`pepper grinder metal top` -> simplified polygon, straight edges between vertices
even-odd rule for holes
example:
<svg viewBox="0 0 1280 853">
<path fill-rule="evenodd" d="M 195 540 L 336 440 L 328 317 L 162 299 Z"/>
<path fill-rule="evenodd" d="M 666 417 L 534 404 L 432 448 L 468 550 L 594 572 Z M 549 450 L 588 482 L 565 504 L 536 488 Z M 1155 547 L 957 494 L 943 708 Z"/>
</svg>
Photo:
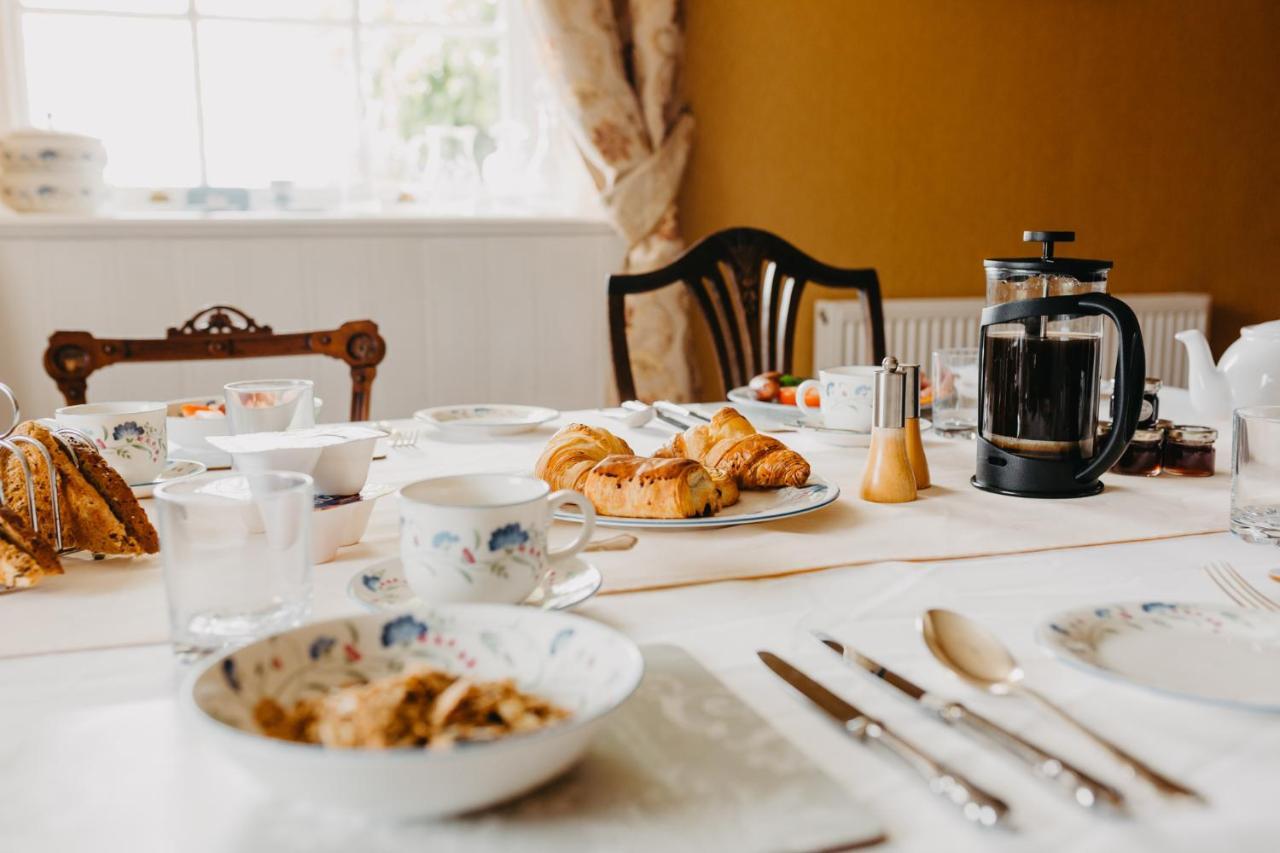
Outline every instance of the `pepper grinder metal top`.
<svg viewBox="0 0 1280 853">
<path fill-rule="evenodd" d="M 881 368 L 875 372 L 873 402 L 873 427 L 880 428 L 902 429 L 905 425 L 906 377 L 900 370 L 896 358 L 889 356 L 883 360 Z"/>
<path fill-rule="evenodd" d="M 905 412 L 903 416 L 907 419 L 920 417 L 920 381 L 919 374 L 920 364 L 898 364 L 898 370 L 904 375 L 905 387 Z"/>
</svg>

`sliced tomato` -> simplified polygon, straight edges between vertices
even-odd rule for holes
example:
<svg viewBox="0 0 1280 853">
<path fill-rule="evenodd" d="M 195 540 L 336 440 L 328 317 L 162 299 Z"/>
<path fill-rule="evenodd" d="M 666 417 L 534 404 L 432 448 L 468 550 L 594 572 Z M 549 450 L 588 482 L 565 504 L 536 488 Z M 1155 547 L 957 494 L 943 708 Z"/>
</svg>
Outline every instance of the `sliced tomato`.
<svg viewBox="0 0 1280 853">
<path fill-rule="evenodd" d="M 807 390 L 804 398 L 806 406 L 811 407 L 816 407 L 820 405 L 820 395 L 817 388 L 811 388 Z"/>
<path fill-rule="evenodd" d="M 778 403 L 785 405 L 796 405 L 797 387 L 784 386 L 779 389 L 778 396 Z"/>
</svg>

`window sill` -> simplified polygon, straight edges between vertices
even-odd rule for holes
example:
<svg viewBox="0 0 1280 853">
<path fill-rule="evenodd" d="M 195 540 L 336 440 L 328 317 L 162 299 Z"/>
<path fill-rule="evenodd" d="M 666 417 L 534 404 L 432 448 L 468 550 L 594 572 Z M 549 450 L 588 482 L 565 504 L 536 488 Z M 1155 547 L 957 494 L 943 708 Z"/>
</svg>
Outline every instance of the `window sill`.
<svg viewBox="0 0 1280 853">
<path fill-rule="evenodd" d="M 480 214 L 467 216 L 417 215 L 396 213 L 304 212 L 245 212 L 137 214 L 122 213 L 93 216 L 73 216 L 50 214 L 20 214 L 0 210 L 0 239 L 133 238 L 179 237 L 194 238 L 366 237 L 461 236 L 513 236 L 606 235 L 614 232 L 605 220 L 590 217 Z"/>
</svg>

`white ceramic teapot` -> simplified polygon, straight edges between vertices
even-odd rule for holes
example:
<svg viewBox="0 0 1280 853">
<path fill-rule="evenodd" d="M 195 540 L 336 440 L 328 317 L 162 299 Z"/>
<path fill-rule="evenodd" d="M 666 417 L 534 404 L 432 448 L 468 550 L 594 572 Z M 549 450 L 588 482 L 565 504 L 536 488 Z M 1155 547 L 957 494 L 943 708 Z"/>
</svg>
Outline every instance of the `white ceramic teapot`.
<svg viewBox="0 0 1280 853">
<path fill-rule="evenodd" d="M 1228 420 L 1234 409 L 1246 406 L 1280 404 L 1280 319 L 1242 328 L 1240 337 L 1226 350 L 1216 368 L 1206 338 L 1200 330 L 1186 330 L 1174 336 L 1187 348 L 1189 359 L 1189 388 L 1192 405 L 1201 417 L 1213 421 Z"/>
</svg>

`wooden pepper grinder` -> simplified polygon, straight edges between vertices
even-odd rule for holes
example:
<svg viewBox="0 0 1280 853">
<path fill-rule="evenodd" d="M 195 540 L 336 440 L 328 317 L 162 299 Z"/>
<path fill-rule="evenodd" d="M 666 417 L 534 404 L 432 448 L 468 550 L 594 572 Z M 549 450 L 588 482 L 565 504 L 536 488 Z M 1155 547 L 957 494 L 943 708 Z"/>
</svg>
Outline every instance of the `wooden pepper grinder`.
<svg viewBox="0 0 1280 853">
<path fill-rule="evenodd" d="M 919 364 L 901 364 L 898 369 L 905 375 L 905 404 L 904 423 L 907 455 L 913 471 L 918 490 L 930 488 L 931 484 L 929 468 L 923 445 L 920 424 L 920 397 Z"/>
<path fill-rule="evenodd" d="M 871 440 L 860 493 L 864 500 L 882 503 L 896 503 L 914 501 L 917 496 L 916 480 L 907 454 L 906 433 L 905 429 L 906 375 L 898 370 L 897 360 L 888 356 L 874 376 L 873 408 Z"/>
</svg>

